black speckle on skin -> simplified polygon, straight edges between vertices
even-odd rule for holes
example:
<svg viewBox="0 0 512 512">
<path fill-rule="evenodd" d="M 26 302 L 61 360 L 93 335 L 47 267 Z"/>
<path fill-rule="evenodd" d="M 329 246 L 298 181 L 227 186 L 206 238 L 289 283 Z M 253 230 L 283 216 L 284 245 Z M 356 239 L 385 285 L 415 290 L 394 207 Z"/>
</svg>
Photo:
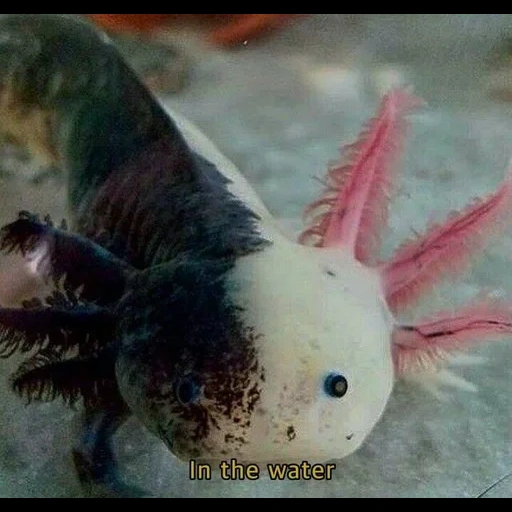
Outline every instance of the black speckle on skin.
<svg viewBox="0 0 512 512">
<path fill-rule="evenodd" d="M 237 436 L 222 439 L 231 452 L 244 446 L 251 419 L 261 401 L 261 375 L 256 348 L 259 335 L 241 322 L 238 309 L 232 306 L 224 284 L 224 276 L 230 266 L 230 262 L 208 262 L 186 259 L 175 261 L 168 266 L 139 278 L 132 286 L 137 291 L 123 305 L 124 310 L 122 330 L 139 341 L 135 345 L 125 344 L 123 348 L 134 354 L 135 364 L 133 372 L 137 377 L 132 386 L 146 388 L 145 396 L 151 407 L 152 422 L 160 423 L 164 417 L 169 425 L 165 437 L 176 438 L 180 458 L 187 457 L 191 450 L 199 447 L 201 457 L 208 457 L 213 432 L 230 425 L 236 428 Z M 183 374 L 200 376 L 203 393 L 198 402 L 188 405 L 179 402 L 167 383 L 180 379 Z M 140 367 L 147 368 L 146 376 L 141 376 Z M 190 289 L 197 289 L 198 293 L 190 293 Z M 168 315 L 168 311 L 175 311 L 174 315 Z M 147 342 L 140 343 L 146 336 Z"/>
<path fill-rule="evenodd" d="M 348 441 L 352 441 L 354 438 L 354 434 L 352 434 L 346 437 L 347 442 Z"/>
<path fill-rule="evenodd" d="M 294 426 L 290 426 L 287 431 L 287 437 L 289 441 L 290 442 L 294 442 L 297 437 L 296 431 Z"/>
<path fill-rule="evenodd" d="M 336 276 L 337 278 L 337 274 L 334 271 L 327 269 L 325 272 L 327 276 L 335 278 Z"/>
</svg>

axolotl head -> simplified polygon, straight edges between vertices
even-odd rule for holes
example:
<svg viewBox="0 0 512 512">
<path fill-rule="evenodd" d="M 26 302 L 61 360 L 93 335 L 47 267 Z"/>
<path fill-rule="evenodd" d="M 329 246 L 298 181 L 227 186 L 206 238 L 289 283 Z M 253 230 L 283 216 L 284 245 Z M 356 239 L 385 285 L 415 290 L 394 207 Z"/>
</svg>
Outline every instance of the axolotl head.
<svg viewBox="0 0 512 512">
<path fill-rule="evenodd" d="M 118 309 L 121 347 L 117 368 L 119 386 L 125 400 L 147 427 L 164 441 L 177 457 L 211 463 L 233 459 L 248 463 L 270 462 L 321 463 L 346 457 L 362 446 L 383 415 L 396 379 L 424 374 L 446 380 L 449 375 L 443 368 L 452 352 L 466 348 L 476 340 L 494 339 L 512 331 L 512 307 L 488 299 L 455 312 L 442 313 L 414 326 L 401 326 L 398 319 L 449 274 L 466 268 L 475 249 L 482 248 L 489 234 L 500 228 L 512 209 L 512 174 L 497 192 L 401 247 L 390 261 L 378 263 L 381 233 L 387 224 L 389 198 L 394 186 L 394 170 L 407 130 L 406 114 L 422 102 L 406 90 L 396 90 L 384 98 L 379 115 L 348 150 L 348 159 L 333 167 L 328 175 L 326 195 L 312 206 L 313 224 L 296 243 L 284 236 L 242 179 L 231 168 L 232 192 L 254 208 L 259 217 L 258 234 L 269 244 L 234 259 L 186 257 L 136 275 Z"/>
<path fill-rule="evenodd" d="M 125 399 L 150 430 L 165 441 L 173 453 L 181 459 L 214 462 L 234 459 L 249 463 L 271 462 L 322 463 L 345 457 L 359 448 L 381 418 L 393 388 L 394 374 L 391 347 L 392 317 L 383 300 L 378 276 L 349 257 L 299 246 L 283 240 L 276 241 L 265 250 L 241 259 L 229 270 L 217 263 L 181 261 L 139 276 L 125 302 L 121 336 L 125 341 L 125 348 L 118 364 L 118 378 Z"/>
</svg>

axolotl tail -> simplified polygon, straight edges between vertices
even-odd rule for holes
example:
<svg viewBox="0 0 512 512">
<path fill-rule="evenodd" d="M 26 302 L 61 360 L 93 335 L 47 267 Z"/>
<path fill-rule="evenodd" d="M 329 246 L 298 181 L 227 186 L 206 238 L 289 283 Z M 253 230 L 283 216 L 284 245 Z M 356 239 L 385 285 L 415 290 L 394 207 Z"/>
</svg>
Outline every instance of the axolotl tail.
<svg viewBox="0 0 512 512">
<path fill-rule="evenodd" d="M 77 215 L 89 209 L 91 199 L 113 170 L 122 166 L 127 161 L 133 161 L 152 144 L 165 137 L 178 150 L 187 151 L 183 139 L 171 120 L 122 59 L 107 37 L 81 18 L 71 15 L 21 15 L 6 15 L 0 19 L 0 112 L 2 119 L 0 135 L 26 148 L 45 165 L 57 166 L 69 175 L 70 206 Z"/>
<path fill-rule="evenodd" d="M 0 20 L 0 114 L 2 118 L 0 133 L 27 149 L 44 164 L 59 167 L 67 177 L 73 231 L 82 234 L 139 269 L 151 267 L 189 250 L 215 257 L 252 252 L 254 244 L 255 215 L 228 193 L 228 179 L 213 165 L 197 154 L 190 148 L 173 120 L 123 60 L 107 36 L 79 17 L 70 15 L 8 15 Z M 184 224 L 195 228 L 183 230 Z"/>
</svg>

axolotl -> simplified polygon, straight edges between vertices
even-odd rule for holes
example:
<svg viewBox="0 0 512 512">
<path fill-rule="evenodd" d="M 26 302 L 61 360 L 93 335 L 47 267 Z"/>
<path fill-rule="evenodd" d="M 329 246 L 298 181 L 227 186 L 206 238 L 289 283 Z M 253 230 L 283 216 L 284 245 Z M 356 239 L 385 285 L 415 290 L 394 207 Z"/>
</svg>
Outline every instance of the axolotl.
<svg viewBox="0 0 512 512">
<path fill-rule="evenodd" d="M 54 286 L 49 298 L 26 301 L 21 308 L 0 308 L 0 348 L 5 359 L 19 353 L 27 358 L 12 379 L 13 390 L 29 400 L 51 401 L 59 398 L 82 411 L 82 434 L 71 450 L 83 488 L 112 494 L 129 492 L 118 477 L 111 439 L 128 418 L 134 416 L 180 460 L 217 464 L 234 458 L 241 463 L 326 463 L 350 456 L 362 446 L 384 415 L 397 380 L 419 374 L 442 375 L 450 355 L 479 342 L 512 334 L 512 305 L 483 300 L 453 313 L 440 314 L 415 325 L 404 325 L 399 318 L 450 274 L 462 271 L 492 233 L 502 228 L 512 209 L 512 173 L 495 193 L 401 247 L 388 262 L 378 259 L 384 231 L 388 226 L 390 198 L 396 188 L 396 169 L 410 125 L 409 114 L 425 104 L 408 89 L 395 89 L 383 98 L 379 111 L 354 144 L 344 149 L 343 159 L 329 169 L 322 197 L 308 209 L 310 223 L 298 241 L 287 235 L 234 165 L 191 123 L 163 107 L 118 54 L 108 37 L 84 20 L 70 15 L 7 15 L 0 19 L 0 131 L 47 165 L 61 169 L 68 183 L 70 219 L 61 225 L 26 211 L 1 231 L 1 251 L 23 255 L 29 272 Z"/>
</svg>

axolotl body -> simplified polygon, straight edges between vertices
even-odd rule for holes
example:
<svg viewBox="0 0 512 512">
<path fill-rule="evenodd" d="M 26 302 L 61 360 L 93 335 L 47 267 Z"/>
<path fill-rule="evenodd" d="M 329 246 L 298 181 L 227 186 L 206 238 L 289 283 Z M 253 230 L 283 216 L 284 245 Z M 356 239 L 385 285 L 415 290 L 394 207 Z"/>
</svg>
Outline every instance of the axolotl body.
<svg viewBox="0 0 512 512">
<path fill-rule="evenodd" d="M 398 318 L 449 273 L 462 268 L 511 212 L 512 184 L 510 175 L 496 193 L 403 246 L 389 262 L 378 261 L 382 233 L 387 224 L 389 199 L 396 182 L 394 170 L 408 130 L 407 115 L 423 103 L 408 90 L 394 90 L 383 99 L 379 113 L 347 152 L 345 160 L 330 169 L 324 196 L 307 211 L 312 214 L 311 225 L 297 243 L 286 235 L 238 170 L 191 123 L 164 109 L 118 55 L 108 38 L 84 21 L 68 15 L 8 15 L 0 20 L 0 131 L 46 163 L 63 169 L 69 185 L 70 230 L 25 211 L 1 232 L 1 250 L 23 254 L 32 273 L 54 284 L 54 293 L 44 301 L 35 298 L 20 309 L 0 309 L 1 347 L 5 358 L 21 352 L 29 357 L 12 379 L 13 389 L 30 400 L 53 400 L 61 396 L 69 405 L 83 404 L 82 434 L 72 451 L 79 476 L 86 489 L 96 486 L 115 494 L 127 491 L 117 478 L 111 438 L 128 417 L 134 415 L 181 460 L 214 463 L 234 459 L 242 463 L 327 463 L 358 451 L 383 416 L 397 379 L 423 372 L 441 372 L 451 352 L 468 347 L 472 342 L 512 333 L 511 305 L 482 301 L 453 314 L 443 314 L 414 326 L 401 325 Z"/>
</svg>

